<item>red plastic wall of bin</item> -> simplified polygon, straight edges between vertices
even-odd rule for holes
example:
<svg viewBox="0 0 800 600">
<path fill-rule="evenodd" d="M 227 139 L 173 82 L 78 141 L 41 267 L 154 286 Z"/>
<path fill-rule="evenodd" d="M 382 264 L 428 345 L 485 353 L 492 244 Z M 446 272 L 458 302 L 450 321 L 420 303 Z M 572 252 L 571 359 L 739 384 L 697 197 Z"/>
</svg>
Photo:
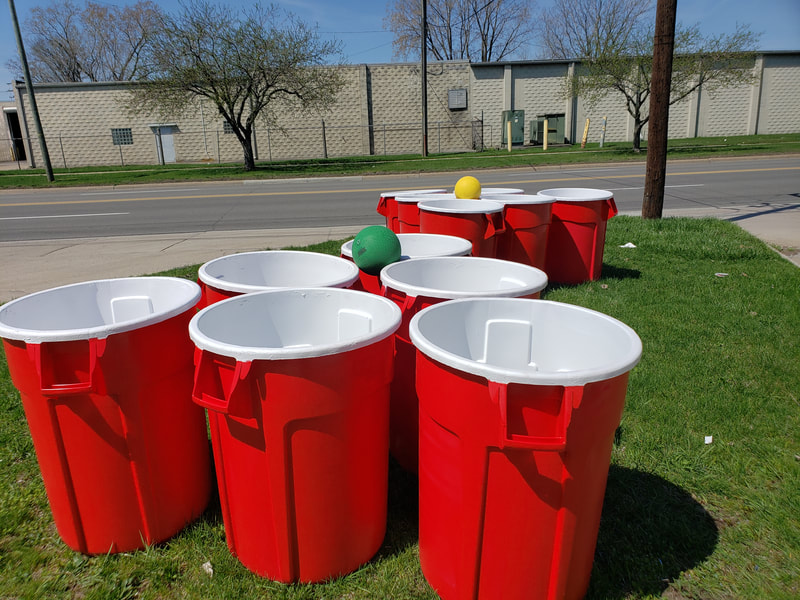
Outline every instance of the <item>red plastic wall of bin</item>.
<svg viewBox="0 0 800 600">
<path fill-rule="evenodd" d="M 385 534 L 387 504 L 389 387 L 393 370 L 393 336 L 379 342 L 340 354 L 301 359 L 242 362 L 197 349 L 194 400 L 208 410 L 221 504 L 229 550 L 252 572 L 282 582 L 317 582 L 348 573 L 372 558 L 381 545 Z"/>
<path fill-rule="evenodd" d="M 419 402 L 416 389 L 416 349 L 409 337 L 409 324 L 414 315 L 432 305 L 446 301 L 446 299 L 421 296 L 417 297 L 409 296 L 403 292 L 386 286 L 383 291 L 383 295 L 397 304 L 402 312 L 402 322 L 395 334 L 395 370 L 391 388 L 390 411 L 390 453 L 404 469 L 414 473 L 418 472 L 419 416 Z M 520 298 L 538 299 L 541 293 L 537 292 Z"/>
<path fill-rule="evenodd" d="M 504 211 L 505 232 L 498 238 L 497 253 L 497 258 L 521 263 L 545 270 L 545 264 L 548 235 L 551 223 L 552 203 L 541 203 L 539 204 L 506 204 Z"/>
<path fill-rule="evenodd" d="M 417 389 L 420 400 L 420 559 L 424 576 L 444 600 L 479 599 L 580 599 L 586 593 L 591 571 L 614 435 L 622 414 L 628 379 L 628 373 L 581 387 L 503 385 L 444 366 L 418 352 Z"/>
<path fill-rule="evenodd" d="M 480 212 L 472 213 L 449 213 L 420 209 L 419 212 L 420 232 L 426 233 L 451 235 L 469 240 L 473 243 L 472 256 L 495 258 L 497 254 L 497 247 L 499 236 L 505 232 L 502 211 L 489 213 Z"/>
<path fill-rule="evenodd" d="M 12 380 L 20 392 L 56 527 L 64 542 L 73 549 L 88 554 L 131 551 L 169 538 L 202 514 L 210 498 L 211 467 L 204 413 L 191 401 L 193 348 L 187 329 L 193 310 L 156 324 L 98 339 L 32 344 L 14 340 L 3 340 Z"/>
<path fill-rule="evenodd" d="M 393 195 L 381 195 L 376 210 L 379 214 L 385 217 L 385 226 L 395 233 L 399 233 L 398 206 Z"/>
<path fill-rule="evenodd" d="M 548 235 L 545 269 L 551 282 L 574 284 L 600 279 L 607 223 L 618 212 L 613 198 L 606 200 L 572 202 L 559 200 L 553 203 L 552 218 Z"/>
</svg>

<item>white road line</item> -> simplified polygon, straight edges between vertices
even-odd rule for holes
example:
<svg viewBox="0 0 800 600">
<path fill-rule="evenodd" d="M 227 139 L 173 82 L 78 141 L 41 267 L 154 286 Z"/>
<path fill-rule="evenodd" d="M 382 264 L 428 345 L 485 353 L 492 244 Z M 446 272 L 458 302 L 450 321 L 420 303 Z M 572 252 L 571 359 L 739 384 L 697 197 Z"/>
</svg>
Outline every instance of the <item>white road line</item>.
<svg viewBox="0 0 800 600">
<path fill-rule="evenodd" d="M 88 192 L 79 194 L 82 196 L 91 196 L 115 194 L 130 194 L 163 193 L 163 191 L 155 190 L 130 190 L 126 191 L 122 190 L 111 190 L 113 191 L 95 192 Z M 185 188 L 181 189 L 170 189 L 169 192 L 179 192 L 196 191 L 201 188 Z"/>
<path fill-rule="evenodd" d="M 683 185 L 669 185 L 665 186 L 665 189 L 670 188 L 700 187 L 704 187 L 704 184 L 687 184 Z M 642 190 L 645 188 L 642 186 L 640 187 L 614 188 L 603 188 L 609 191 L 613 191 L 636 190 Z"/>
<path fill-rule="evenodd" d="M 52 215 L 25 216 L 13 217 L 0 217 L 0 221 L 13 220 L 43 219 L 71 218 L 84 217 L 116 216 L 131 214 L 128 212 L 118 212 L 114 213 L 105 213 L 83 214 Z"/>
</svg>

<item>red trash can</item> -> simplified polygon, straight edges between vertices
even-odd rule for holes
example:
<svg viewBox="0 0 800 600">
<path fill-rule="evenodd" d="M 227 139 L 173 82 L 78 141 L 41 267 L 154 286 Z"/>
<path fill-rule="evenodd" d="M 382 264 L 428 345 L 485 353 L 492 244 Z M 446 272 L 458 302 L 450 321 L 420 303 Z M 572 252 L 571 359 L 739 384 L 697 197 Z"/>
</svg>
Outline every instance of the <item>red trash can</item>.
<svg viewBox="0 0 800 600">
<path fill-rule="evenodd" d="M 398 304 L 404 317 L 395 337 L 395 375 L 392 383 L 390 407 L 390 453 L 404 469 L 416 473 L 418 469 L 418 427 L 419 415 L 416 388 L 415 349 L 409 337 L 408 326 L 412 317 L 428 306 L 451 299 L 471 297 L 514 297 L 537 298 L 547 284 L 547 277 L 543 271 L 526 265 L 496 259 L 477 257 L 431 257 L 390 264 L 381 271 L 384 296 Z"/>
<path fill-rule="evenodd" d="M 399 229 L 397 205 L 395 198 L 399 196 L 424 195 L 442 193 L 446 191 L 443 189 L 427 189 L 425 190 L 413 190 L 390 192 L 385 192 L 381 194 L 376 210 L 381 215 L 386 218 L 385 226 L 395 233 L 399 233 Z"/>
<path fill-rule="evenodd" d="M 464 256 L 470 254 L 473 245 L 468 240 L 452 236 L 433 234 L 411 233 L 413 234 L 397 234 L 401 247 L 401 260 L 407 260 L 411 258 L 416 258 L 438 256 Z M 359 281 L 352 288 L 381 295 L 382 289 L 379 275 L 371 275 L 359 269 Z M 352 249 L 353 239 L 344 243 L 341 247 L 341 257 L 352 261 Z"/>
<path fill-rule="evenodd" d="M 421 201 L 431 199 L 455 199 L 455 195 L 451 193 L 442 193 L 440 194 L 430 194 L 400 195 L 396 196 L 395 201 L 397 205 L 398 223 L 398 233 L 420 233 L 420 214 L 418 204 Z"/>
<path fill-rule="evenodd" d="M 505 232 L 498 240 L 497 258 L 521 263 L 545 270 L 547 242 L 554 200 L 543 196 L 518 194 L 499 194 L 490 197 L 494 200 L 504 204 L 504 214 Z"/>
<path fill-rule="evenodd" d="M 234 254 L 215 259 L 204 264 L 199 268 L 198 277 L 202 292 L 200 308 L 234 296 L 261 291 L 301 287 L 351 287 L 358 279 L 359 269 L 351 262 L 335 256 L 314 252 L 280 250 L 278 251 L 262 251 Z"/>
<path fill-rule="evenodd" d="M 389 387 L 393 374 L 394 332 L 402 318 L 396 305 L 382 297 L 353 290 L 333 288 L 305 288 L 254 293 L 222 301 L 199 312 L 190 322 L 189 333 L 196 346 L 193 400 L 208 410 L 222 514 L 229 550 L 251 571 L 281 582 L 317 582 L 348 573 L 372 558 L 381 545 L 385 534 L 387 504 Z"/>
<path fill-rule="evenodd" d="M 437 304 L 418 313 L 410 323 L 410 338 L 418 349 L 417 386 L 420 402 L 419 488 L 419 554 L 424 577 L 444 600 L 581 599 L 589 583 L 615 431 L 622 416 L 629 372 L 641 357 L 641 342 L 633 330 L 611 317 L 580 307 L 540 300 L 485 298 L 458 300 Z"/>
<path fill-rule="evenodd" d="M 608 191 L 584 188 L 561 188 L 540 191 L 539 196 L 553 199 L 552 217 L 548 237 L 545 268 L 551 281 L 569 284 L 576 284 L 599 279 L 601 273 L 607 221 L 618 213 L 612 193 Z"/>
<path fill-rule="evenodd" d="M 20 393 L 55 524 L 61 538 L 72 549 L 87 554 L 127 552 L 168 539 L 202 514 L 210 498 L 211 467 L 204 412 L 191 402 L 193 348 L 187 328 L 201 294 L 195 282 L 161 276 L 93 281 L 55 288 L 26 296 L 0 306 L 0 330 L 12 380 Z"/>
<path fill-rule="evenodd" d="M 494 201 L 477 199 L 456 199 L 429 199 L 421 200 L 418 205 L 421 232 L 452 235 L 470 240 L 473 245 L 471 255 L 490 258 L 496 257 L 498 239 L 505 231 L 503 220 L 503 204 Z"/>
</svg>

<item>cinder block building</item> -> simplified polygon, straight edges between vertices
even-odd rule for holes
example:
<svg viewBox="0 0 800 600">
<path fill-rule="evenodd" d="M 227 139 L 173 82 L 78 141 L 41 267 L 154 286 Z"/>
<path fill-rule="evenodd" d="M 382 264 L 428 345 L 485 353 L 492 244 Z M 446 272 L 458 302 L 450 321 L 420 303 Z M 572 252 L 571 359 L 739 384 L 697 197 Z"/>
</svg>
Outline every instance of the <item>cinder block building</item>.
<svg viewBox="0 0 800 600">
<path fill-rule="evenodd" d="M 580 141 L 589 118 L 588 142 L 599 141 L 605 121 L 605 141 L 630 141 L 633 137 L 633 119 L 627 114 L 622 97 L 612 91 L 601 103 L 591 107 L 581 98 L 563 94 L 566 75 L 581 65 L 573 61 L 518 61 L 501 63 L 429 62 L 427 76 L 428 148 L 431 153 L 465 151 L 506 145 L 507 122 L 512 123 L 512 143 L 521 144 L 542 143 L 544 118 L 548 118 L 549 143 L 575 143 Z M 35 94 L 52 164 L 57 167 L 185 162 L 241 162 L 242 147 L 208 100 L 197 100 L 191 110 L 168 118 L 130 113 L 126 108 L 132 83 L 60 83 L 35 85 Z M 332 107 L 323 113 L 303 113 L 286 106 L 274 106 L 275 125 L 259 124 L 254 131 L 257 160 L 307 159 L 343 156 L 419 153 L 422 146 L 421 83 L 419 63 L 390 63 L 340 66 L 345 84 Z M 766 52 L 758 54 L 753 65 L 755 83 L 727 88 L 710 95 L 702 88 L 670 109 L 670 138 L 800 132 L 800 52 Z M 24 83 L 16 82 L 14 106 L 3 108 L 7 121 L 12 111 L 19 120 L 25 160 L 33 167 L 42 163 Z M 15 141 L 10 133 L 4 144 L 12 147 Z"/>
</svg>

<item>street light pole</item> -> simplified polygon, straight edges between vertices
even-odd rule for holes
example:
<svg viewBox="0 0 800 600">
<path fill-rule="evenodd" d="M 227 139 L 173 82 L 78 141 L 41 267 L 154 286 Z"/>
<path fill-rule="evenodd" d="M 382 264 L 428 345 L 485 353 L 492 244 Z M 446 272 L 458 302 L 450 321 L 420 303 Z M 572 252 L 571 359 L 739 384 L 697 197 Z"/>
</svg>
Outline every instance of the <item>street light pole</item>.
<svg viewBox="0 0 800 600">
<path fill-rule="evenodd" d="M 30 72 L 21 35 L 14 3 L 14 0 L 9 0 L 9 5 L 19 53 L 24 72 L 27 93 L 29 97 L 35 125 L 39 141 L 48 181 L 53 182 L 54 176 L 46 144 L 35 98 L 33 88 Z"/>
</svg>

